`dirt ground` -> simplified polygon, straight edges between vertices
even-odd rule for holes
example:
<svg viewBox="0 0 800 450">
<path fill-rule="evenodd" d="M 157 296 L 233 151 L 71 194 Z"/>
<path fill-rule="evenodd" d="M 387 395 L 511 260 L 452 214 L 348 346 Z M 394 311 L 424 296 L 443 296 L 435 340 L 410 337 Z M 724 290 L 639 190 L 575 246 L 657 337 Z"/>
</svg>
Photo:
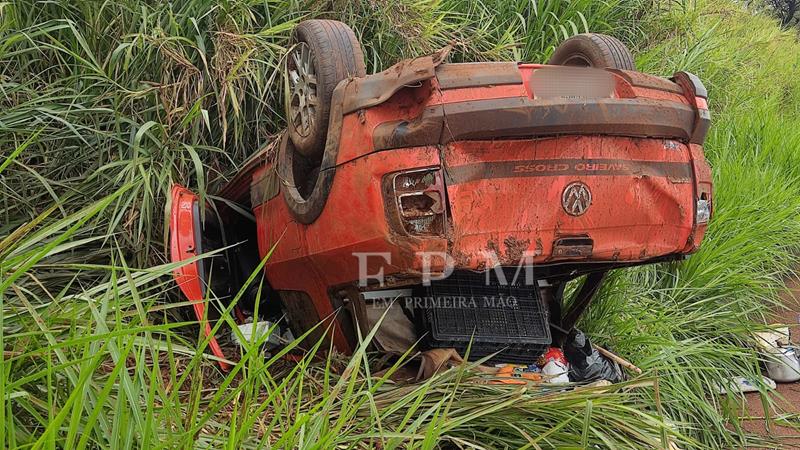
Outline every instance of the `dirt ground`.
<svg viewBox="0 0 800 450">
<path fill-rule="evenodd" d="M 747 393 L 746 398 L 746 412 L 752 419 L 744 421 L 744 427 L 747 431 L 776 439 L 780 442 L 780 449 L 800 449 L 800 431 L 789 427 L 776 426 L 772 423 L 768 429 L 766 424 L 764 410 L 760 397 L 757 393 Z M 772 411 L 773 418 L 781 414 L 800 414 L 800 383 L 777 384 L 777 395 L 772 396 L 775 406 Z M 800 343 L 800 326 L 798 322 L 800 318 L 800 283 L 795 282 L 792 287 L 792 295 L 787 295 L 785 310 L 776 312 L 775 322 L 790 324 L 792 340 L 796 344 Z"/>
</svg>

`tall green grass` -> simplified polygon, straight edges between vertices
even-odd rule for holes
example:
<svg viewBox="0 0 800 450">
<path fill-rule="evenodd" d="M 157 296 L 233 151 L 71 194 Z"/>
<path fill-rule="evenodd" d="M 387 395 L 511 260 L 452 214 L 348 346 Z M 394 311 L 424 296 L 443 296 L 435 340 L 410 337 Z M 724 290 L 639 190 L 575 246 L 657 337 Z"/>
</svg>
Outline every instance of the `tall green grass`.
<svg viewBox="0 0 800 450">
<path fill-rule="evenodd" d="M 441 440 L 464 448 L 663 447 L 669 440 L 684 448 L 732 448 L 757 441 L 739 432 L 735 395 L 717 396 L 714 389 L 734 375 L 753 376 L 759 372 L 749 333 L 763 323 L 794 267 L 800 234 L 800 176 L 799 43 L 767 17 L 755 16 L 733 2 L 671 3 L 657 11 L 635 1 L 493 1 L 425 0 L 392 2 L 196 0 L 167 3 L 136 0 L 43 2 L 25 0 L 0 4 L 0 338 L 3 349 L 0 376 L 0 447 L 187 447 L 432 448 Z M 181 182 L 205 193 L 221 183 L 245 157 L 282 127 L 280 68 L 291 27 L 301 19 L 318 16 L 342 19 L 363 39 L 370 70 L 379 70 L 399 59 L 453 44 L 455 60 L 500 59 L 543 61 L 562 38 L 586 30 L 615 33 L 637 50 L 639 68 L 661 74 L 690 69 L 708 85 L 715 122 L 706 148 L 715 176 L 715 216 L 702 250 L 684 263 L 616 273 L 582 325 L 597 342 L 609 345 L 647 371 L 641 379 L 609 388 L 584 388 L 572 392 L 486 385 L 470 370 L 454 370 L 418 385 L 399 386 L 374 373 L 382 364 L 362 349 L 353 358 L 308 356 L 296 365 L 261 353 L 257 342 L 247 346 L 232 374 L 221 374 L 204 350 L 208 344 L 192 324 L 176 320 L 181 302 L 168 275 L 174 267 L 165 261 L 165 204 L 170 183 Z"/>
<path fill-rule="evenodd" d="M 798 243 L 800 239 L 800 180 L 798 172 L 800 165 L 800 117 L 795 99 L 800 91 L 800 82 L 795 75 L 800 64 L 800 47 L 794 34 L 781 32 L 769 18 L 753 15 L 738 5 L 723 1 L 710 1 L 693 10 L 676 9 L 651 19 L 646 28 L 652 30 L 637 61 L 642 69 L 662 74 L 686 69 L 697 74 L 707 83 L 714 124 L 705 148 L 714 172 L 714 216 L 701 250 L 681 264 L 650 267 L 622 275 L 585 325 L 615 347 L 659 373 L 670 417 L 687 424 L 685 430 L 715 449 L 745 446 L 738 436 L 727 434 L 725 429 L 738 429 L 739 410 L 713 394 L 721 379 L 733 375 L 754 377 L 759 371 L 749 334 L 761 324 L 772 321 L 771 314 L 781 308 L 786 278 L 796 276 Z M 623 320 L 605 321 L 608 315 L 617 315 Z"/>
</svg>

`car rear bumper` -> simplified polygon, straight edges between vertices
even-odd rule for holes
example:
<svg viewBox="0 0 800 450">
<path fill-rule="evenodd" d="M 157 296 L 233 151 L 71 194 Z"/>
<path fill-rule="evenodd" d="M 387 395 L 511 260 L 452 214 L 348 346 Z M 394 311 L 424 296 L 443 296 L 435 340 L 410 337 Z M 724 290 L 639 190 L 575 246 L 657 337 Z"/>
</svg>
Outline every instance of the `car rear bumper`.
<svg viewBox="0 0 800 450">
<path fill-rule="evenodd" d="M 610 69 L 582 69 L 577 77 L 574 68 L 531 64 L 505 63 L 483 63 L 439 64 L 427 57 L 402 62 L 384 72 L 351 80 L 342 86 L 344 102 L 342 111 L 345 116 L 344 127 L 354 133 L 358 150 L 345 150 L 339 157 L 339 164 L 371 152 L 397 148 L 446 144 L 452 141 L 506 138 L 525 138 L 564 135 L 601 135 L 674 139 L 686 143 L 703 144 L 710 122 L 705 89 L 697 77 L 685 72 L 678 72 L 670 79 L 629 71 Z M 595 79 L 609 84 L 610 89 L 603 93 L 584 93 Z M 546 83 L 537 80 L 537 74 L 548 74 Z"/>
<path fill-rule="evenodd" d="M 611 136 L 625 136 L 675 139 L 686 142 L 694 137 L 703 141 L 705 135 L 695 135 L 696 121 L 695 108 L 685 104 L 647 99 L 618 98 L 596 99 L 590 102 L 571 100 L 535 100 L 525 97 L 511 97 L 442 104 L 427 109 L 418 117 L 411 121 L 402 120 L 382 123 L 373 131 L 373 143 L 375 150 L 441 144 L 462 140 L 534 137 L 561 135 L 586 135 L 599 134 Z"/>
</svg>

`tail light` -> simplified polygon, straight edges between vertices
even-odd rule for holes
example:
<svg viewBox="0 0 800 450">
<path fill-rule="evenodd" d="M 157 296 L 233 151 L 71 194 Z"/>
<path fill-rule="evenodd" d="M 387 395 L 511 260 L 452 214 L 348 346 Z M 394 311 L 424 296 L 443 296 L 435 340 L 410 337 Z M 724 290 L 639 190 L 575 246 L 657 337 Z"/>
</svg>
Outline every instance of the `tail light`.
<svg viewBox="0 0 800 450">
<path fill-rule="evenodd" d="M 702 194 L 701 198 L 697 200 L 696 205 L 696 223 L 699 225 L 703 224 L 707 224 L 710 219 L 711 215 L 711 207 L 710 200 L 706 198 L 706 194 Z"/>
<path fill-rule="evenodd" d="M 690 236 L 684 249 L 684 253 L 690 253 L 696 250 L 700 245 L 704 237 L 710 219 L 713 214 L 712 176 L 711 169 L 704 156 L 702 146 L 700 145 L 691 143 L 689 146 L 691 154 L 693 171 L 695 184 L 695 216 L 693 232 Z"/>
<path fill-rule="evenodd" d="M 446 200 L 443 179 L 440 169 L 436 168 L 418 169 L 391 174 L 384 180 L 384 189 L 388 205 L 387 212 L 391 224 L 406 234 L 416 236 L 440 236 L 444 234 L 446 222 Z"/>
<path fill-rule="evenodd" d="M 712 179 L 711 170 L 704 156 L 702 147 L 711 123 L 711 116 L 708 106 L 708 94 L 706 88 L 698 77 L 688 72 L 676 72 L 671 79 L 682 88 L 685 97 L 695 110 L 694 128 L 689 140 L 695 183 L 695 193 L 696 197 L 694 229 L 684 249 L 687 253 L 695 251 L 699 246 L 704 236 L 713 211 L 712 190 Z"/>
</svg>

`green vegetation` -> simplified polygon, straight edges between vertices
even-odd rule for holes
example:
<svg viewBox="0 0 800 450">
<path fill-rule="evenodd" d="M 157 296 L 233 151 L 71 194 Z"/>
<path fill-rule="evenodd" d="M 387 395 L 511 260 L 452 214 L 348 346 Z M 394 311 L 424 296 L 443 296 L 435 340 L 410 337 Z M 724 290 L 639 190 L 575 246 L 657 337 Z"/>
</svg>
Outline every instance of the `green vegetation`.
<svg viewBox="0 0 800 450">
<path fill-rule="evenodd" d="M 466 448 L 633 447 L 663 447 L 670 440 L 682 448 L 733 448 L 754 441 L 738 431 L 737 397 L 712 394 L 728 377 L 758 373 L 756 354 L 746 346 L 793 272 L 800 231 L 800 43 L 771 19 L 752 14 L 730 0 L 713 0 L 695 5 L 672 3 L 658 12 L 635 1 L 462 1 L 454 0 L 322 2 L 219 0 L 148 2 L 142 0 L 19 2 L 0 3 L 0 342 L 3 349 L 0 376 L 0 447 L 266 447 L 432 447 L 441 439 Z M 453 41 L 456 60 L 513 59 L 543 61 L 562 38 L 585 30 L 614 33 L 635 48 L 640 69 L 660 74 L 689 69 L 708 85 L 715 120 L 706 150 L 715 174 L 715 216 L 702 250 L 686 262 L 617 273 L 581 326 L 599 343 L 607 344 L 645 369 L 644 377 L 619 386 L 562 392 L 485 385 L 475 373 L 457 369 L 418 385 L 400 387 L 371 374 L 378 364 L 362 350 L 349 360 L 334 356 L 321 363 L 309 356 L 296 365 L 264 356 L 252 342 L 231 374 L 221 374 L 203 351 L 207 344 L 190 323 L 177 321 L 178 298 L 164 258 L 165 204 L 170 183 L 180 181 L 204 193 L 213 190 L 254 149 L 281 128 L 281 61 L 292 26 L 301 19 L 321 15 L 346 21 L 363 38 L 370 70 L 383 68 L 402 57 L 428 52 Z"/>
</svg>

